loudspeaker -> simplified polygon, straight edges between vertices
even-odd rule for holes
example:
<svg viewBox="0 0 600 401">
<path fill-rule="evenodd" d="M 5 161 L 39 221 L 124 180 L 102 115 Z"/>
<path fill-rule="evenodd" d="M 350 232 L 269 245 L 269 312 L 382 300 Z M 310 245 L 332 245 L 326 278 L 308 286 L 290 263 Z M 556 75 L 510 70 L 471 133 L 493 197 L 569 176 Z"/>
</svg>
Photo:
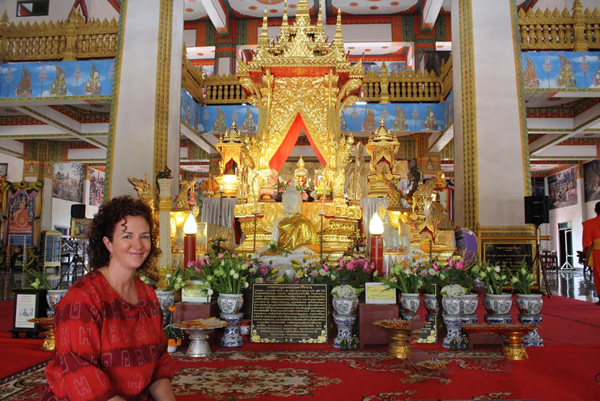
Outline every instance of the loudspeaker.
<svg viewBox="0 0 600 401">
<path fill-rule="evenodd" d="M 525 200 L 525 224 L 532 224 L 538 226 L 545 223 L 549 223 L 549 198 L 546 196 L 529 196 L 524 198 Z"/>
<path fill-rule="evenodd" d="M 85 218 L 85 204 L 75 204 L 71 206 L 71 218 L 80 219 Z"/>
</svg>

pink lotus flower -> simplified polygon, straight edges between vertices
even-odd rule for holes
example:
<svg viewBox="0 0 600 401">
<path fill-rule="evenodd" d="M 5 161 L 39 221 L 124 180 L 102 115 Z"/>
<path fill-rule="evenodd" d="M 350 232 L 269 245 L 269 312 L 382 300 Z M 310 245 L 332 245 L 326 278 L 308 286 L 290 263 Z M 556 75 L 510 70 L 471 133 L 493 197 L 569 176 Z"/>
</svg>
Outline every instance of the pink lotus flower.
<svg viewBox="0 0 600 401">
<path fill-rule="evenodd" d="M 322 266 L 323 270 L 328 271 L 329 271 L 329 266 L 325 265 L 327 264 L 322 264 Z"/>
<path fill-rule="evenodd" d="M 433 265 L 431 265 L 434 270 L 437 271 L 439 270 L 438 266 L 434 263 L 431 264 Z"/>
</svg>

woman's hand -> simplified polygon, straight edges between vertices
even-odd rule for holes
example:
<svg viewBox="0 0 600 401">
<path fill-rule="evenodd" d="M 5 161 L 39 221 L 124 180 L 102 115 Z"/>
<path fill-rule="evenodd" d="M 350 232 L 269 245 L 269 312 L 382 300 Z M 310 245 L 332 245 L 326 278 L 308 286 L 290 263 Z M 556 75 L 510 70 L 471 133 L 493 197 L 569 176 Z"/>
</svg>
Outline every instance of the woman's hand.
<svg viewBox="0 0 600 401">
<path fill-rule="evenodd" d="M 164 378 L 156 381 L 149 386 L 149 390 L 154 400 L 159 401 L 176 401 L 175 395 L 172 388 L 170 380 L 166 378 Z"/>
</svg>

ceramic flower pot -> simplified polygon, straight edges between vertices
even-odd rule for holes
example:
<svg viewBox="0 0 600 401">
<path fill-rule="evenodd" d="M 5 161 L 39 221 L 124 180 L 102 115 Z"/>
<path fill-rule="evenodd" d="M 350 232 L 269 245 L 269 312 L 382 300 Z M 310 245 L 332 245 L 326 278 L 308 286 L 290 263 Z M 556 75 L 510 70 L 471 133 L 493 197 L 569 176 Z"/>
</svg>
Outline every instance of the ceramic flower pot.
<svg viewBox="0 0 600 401">
<path fill-rule="evenodd" d="M 490 314 L 494 314 L 505 315 L 509 314 L 510 310 L 512 306 L 512 294 L 506 294 L 486 294 L 484 298 L 484 304 L 486 311 Z"/>
<path fill-rule="evenodd" d="M 478 306 L 478 294 L 467 294 L 459 297 L 460 299 L 460 314 L 470 315 L 474 314 Z"/>
<path fill-rule="evenodd" d="M 58 304 L 63 297 L 67 293 L 68 289 L 58 289 L 56 290 L 47 290 L 46 299 L 50 308 L 55 309 Z"/>
<path fill-rule="evenodd" d="M 358 305 L 358 297 L 356 295 L 350 298 L 332 297 L 332 302 L 333 308 L 337 314 L 342 315 L 353 315 L 355 312 Z"/>
<path fill-rule="evenodd" d="M 437 296 L 434 294 L 424 294 L 424 306 L 428 314 L 429 313 L 437 313 L 439 307 L 437 299 Z"/>
<path fill-rule="evenodd" d="M 239 313 L 243 305 L 243 294 L 225 294 L 221 293 L 218 297 L 217 301 L 219 308 L 222 313 L 230 314 L 234 314 Z"/>
<path fill-rule="evenodd" d="M 412 320 L 418 309 L 420 305 L 420 293 L 402 293 L 400 297 L 400 302 L 402 310 L 402 315 L 405 320 Z"/>
<path fill-rule="evenodd" d="M 521 314 L 531 314 L 536 315 L 540 313 L 542 308 L 543 303 L 543 299 L 542 294 L 516 294 L 516 304 L 518 309 Z"/>
<path fill-rule="evenodd" d="M 460 301 L 461 301 L 460 297 L 453 297 L 443 296 L 442 299 L 442 305 L 444 313 L 450 315 L 458 315 L 460 312 Z"/>
</svg>

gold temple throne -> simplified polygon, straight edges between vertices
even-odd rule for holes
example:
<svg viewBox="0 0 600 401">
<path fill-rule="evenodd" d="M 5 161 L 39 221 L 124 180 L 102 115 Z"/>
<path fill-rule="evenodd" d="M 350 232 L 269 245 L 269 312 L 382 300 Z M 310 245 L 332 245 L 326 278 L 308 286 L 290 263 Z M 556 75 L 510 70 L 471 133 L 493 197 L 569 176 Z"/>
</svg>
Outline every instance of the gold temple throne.
<svg viewBox="0 0 600 401">
<path fill-rule="evenodd" d="M 323 215 L 323 251 L 335 254 L 346 250 L 350 242 L 349 236 L 354 233 L 362 217 L 359 206 L 348 206 L 344 196 L 345 168 L 352 150 L 353 138 L 342 135 L 340 118 L 343 109 L 356 103 L 364 75 L 362 62 L 352 65 L 345 55 L 341 26 L 341 13 L 337 17 L 336 32 L 331 43 L 327 42 L 320 10 L 316 25 L 311 24 L 307 1 L 299 0 L 295 22 L 289 25 L 286 8 L 277 43 L 270 42 L 267 33 L 268 22 L 266 10 L 256 52 L 248 63 L 239 60 L 237 76 L 248 96 L 249 102 L 259 109 L 259 118 L 256 135 L 242 137 L 241 146 L 246 160 L 239 169 L 240 188 L 239 201 L 235 208 L 235 217 L 239 219 L 245 239 L 237 251 L 250 252 L 265 246 L 271 241 L 273 222 L 283 215 L 282 204 L 274 202 L 278 172 L 289 156 L 301 132 L 305 133 L 323 168 L 322 176 L 333 195 L 333 199 L 326 202 L 302 203 L 302 214 L 311 220 L 317 232 L 321 235 L 321 215 Z"/>
</svg>

